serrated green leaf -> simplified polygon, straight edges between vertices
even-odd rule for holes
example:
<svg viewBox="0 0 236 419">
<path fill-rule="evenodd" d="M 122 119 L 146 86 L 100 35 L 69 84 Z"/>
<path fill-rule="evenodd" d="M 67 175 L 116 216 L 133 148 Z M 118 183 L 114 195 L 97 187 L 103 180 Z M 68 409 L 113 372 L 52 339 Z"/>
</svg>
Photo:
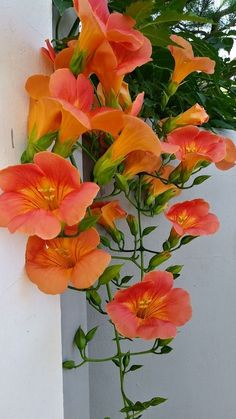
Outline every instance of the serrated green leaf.
<svg viewBox="0 0 236 419">
<path fill-rule="evenodd" d="M 203 23 L 212 23 L 212 20 L 207 18 L 188 13 L 179 13 L 178 11 L 174 10 L 168 10 L 167 12 L 163 13 L 155 19 L 155 22 L 159 24 L 162 23 L 174 22 L 183 21 L 189 21 Z"/>
<path fill-rule="evenodd" d="M 147 37 L 148 37 L 151 42 L 153 46 L 166 47 L 172 43 L 170 39 L 170 34 L 168 30 L 164 28 L 160 28 L 154 23 L 153 23 L 140 28 L 140 29 L 143 34 Z"/>
<path fill-rule="evenodd" d="M 134 2 L 126 8 L 125 14 L 129 15 L 130 16 L 134 19 L 135 19 L 137 23 L 141 23 L 142 22 L 151 16 L 152 11 L 153 7 L 153 0 L 140 0 Z"/>
</svg>

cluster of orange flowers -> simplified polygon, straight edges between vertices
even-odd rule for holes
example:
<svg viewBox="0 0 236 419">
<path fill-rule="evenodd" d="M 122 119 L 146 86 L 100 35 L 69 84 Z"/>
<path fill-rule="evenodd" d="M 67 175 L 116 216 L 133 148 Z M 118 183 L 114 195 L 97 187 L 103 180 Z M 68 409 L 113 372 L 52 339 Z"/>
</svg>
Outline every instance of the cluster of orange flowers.
<svg viewBox="0 0 236 419">
<path fill-rule="evenodd" d="M 100 236 L 94 227 L 80 232 L 80 223 L 88 214 L 97 216 L 98 223 L 116 236 L 115 219 L 126 217 L 126 212 L 119 206 L 119 201 L 103 202 L 94 201 L 99 191 L 99 185 L 107 185 L 118 170 L 127 183 L 140 173 L 144 173 L 145 201 L 149 206 L 161 195 L 168 193 L 161 210 L 166 209 L 169 200 L 180 193 L 179 183 L 184 183 L 204 163 L 215 163 L 218 168 L 224 170 L 234 166 L 236 158 L 236 149 L 232 141 L 196 127 L 209 120 L 206 112 L 198 103 L 180 115 L 160 121 L 164 136 L 160 140 L 147 122 L 138 117 L 144 100 L 144 91 L 132 102 L 127 83 L 123 80 L 125 75 L 151 60 L 152 49 L 150 41 L 134 28 L 135 22 L 131 17 L 116 13 L 110 14 L 106 0 L 74 0 L 74 7 L 83 25 L 78 40 L 71 41 L 65 49 L 57 54 L 49 42 L 43 52 L 53 65 L 52 75 L 33 75 L 26 81 L 26 89 L 30 98 L 28 125 L 28 146 L 22 157 L 23 164 L 9 167 L 0 171 L 0 186 L 3 192 L 0 197 L 0 224 L 11 232 L 21 232 L 29 235 L 26 253 L 26 270 L 29 277 L 42 291 L 52 294 L 62 293 L 70 284 L 79 289 L 90 288 L 110 263 L 111 257 L 107 252 L 99 248 Z M 191 316 L 190 298 L 186 291 L 177 288 L 173 289 L 173 277 L 171 273 L 156 271 L 146 275 L 143 281 L 115 294 L 114 300 L 107 305 L 107 310 L 112 320 L 121 334 L 131 338 L 138 336 L 146 339 L 175 337 L 176 327 L 184 324 Z M 200 199 L 175 204 L 166 211 L 166 216 L 173 225 L 170 237 L 188 234 L 195 236 L 214 233 L 218 228 L 218 220 L 214 214 L 209 214 L 209 205 Z M 166 100 L 176 92 L 180 83 L 193 71 L 202 71 L 209 74 L 214 72 L 214 62 L 206 57 L 194 57 L 190 43 L 179 36 L 173 35 L 170 50 L 176 64 L 166 94 Z M 79 172 L 67 159 L 72 153 L 81 135 L 96 133 L 100 155 L 94 167 L 94 182 L 81 182 Z M 177 161 L 177 166 L 163 164 L 163 154 L 174 155 Z M 91 75 L 96 75 L 98 82 L 95 88 L 91 80 Z"/>
</svg>

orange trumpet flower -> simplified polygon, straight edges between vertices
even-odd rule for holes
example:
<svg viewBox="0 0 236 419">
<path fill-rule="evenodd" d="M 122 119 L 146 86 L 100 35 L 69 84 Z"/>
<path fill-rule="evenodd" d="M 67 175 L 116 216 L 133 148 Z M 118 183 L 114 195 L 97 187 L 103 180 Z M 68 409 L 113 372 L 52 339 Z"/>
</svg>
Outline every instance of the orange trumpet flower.
<svg viewBox="0 0 236 419">
<path fill-rule="evenodd" d="M 223 138 L 226 146 L 226 153 L 225 158 L 215 164 L 218 169 L 223 170 L 229 170 L 229 169 L 234 167 L 236 163 L 236 148 L 235 144 L 231 139 L 227 138 Z"/>
<path fill-rule="evenodd" d="M 117 230 L 115 223 L 116 220 L 120 219 L 125 218 L 127 214 L 120 205 L 118 200 L 114 200 L 116 201 L 97 201 L 92 204 L 90 208 L 91 210 L 92 215 L 96 215 L 100 217 L 99 218 L 97 222 L 110 232 Z"/>
<path fill-rule="evenodd" d="M 132 286 L 125 290 L 121 290 L 117 291 L 112 301 L 107 304 L 106 308 L 109 315 L 116 328 L 120 334 L 131 339 L 137 337 L 148 340 L 157 338 L 164 339 L 176 337 L 178 326 L 182 326 L 191 319 L 192 311 L 189 294 L 184 290 L 180 288 L 173 289 L 173 276 L 170 272 L 155 271 L 145 275 L 143 281 Z"/>
<path fill-rule="evenodd" d="M 161 147 L 159 139 L 150 127 L 144 122 L 136 117 L 125 115 L 124 120 L 125 125 L 121 133 L 118 137 L 101 158 L 96 162 L 94 169 L 94 177 L 99 184 L 105 184 L 109 182 L 114 174 L 119 164 L 131 153 L 135 151 L 151 152 L 155 157 L 159 157 L 161 153 Z"/>
<path fill-rule="evenodd" d="M 61 116 L 60 107 L 54 105 L 51 101 L 47 99 L 43 99 L 39 100 L 30 99 L 29 113 L 28 118 L 28 144 L 27 148 L 22 155 L 21 159 L 22 163 L 31 162 L 36 152 L 43 151 L 47 149 L 57 137 L 58 131 L 61 124 Z"/>
<path fill-rule="evenodd" d="M 170 45 L 169 49 L 175 61 L 175 66 L 174 71 L 172 75 L 171 84 L 177 88 L 180 83 L 191 73 L 196 71 L 203 72 L 209 74 L 214 74 L 215 63 L 216 62 L 207 57 L 195 57 L 190 42 L 189 42 L 180 36 L 176 35 L 171 35 L 171 40 L 179 46 L 174 45 Z"/>
<path fill-rule="evenodd" d="M 98 192 L 99 188 L 96 184 L 91 182 L 81 183 L 78 170 L 63 158 L 50 152 L 45 151 L 35 155 L 33 164 L 18 165 L 9 167 L 0 171 L 0 186 L 3 192 L 0 198 L 0 226 L 8 228 L 11 233 L 17 231 L 31 235 L 36 235 L 44 239 L 51 239 L 55 237 L 60 233 L 63 224 L 74 225 L 82 220 L 86 212 L 88 206 L 90 206 Z"/>
<path fill-rule="evenodd" d="M 123 125 L 122 112 L 118 110 L 102 107 L 96 110 L 92 110 L 94 99 L 94 90 L 90 81 L 81 73 L 77 78 L 71 73 L 69 69 L 58 69 L 50 76 L 36 75 L 29 78 L 26 84 L 26 89 L 31 97 L 35 99 L 39 99 L 46 98 L 51 99 L 51 103 L 52 109 L 60 105 L 62 117 L 62 120 L 58 136 L 58 140 L 54 148 L 55 152 L 65 157 L 70 154 L 72 145 L 79 139 L 80 135 L 93 129 L 107 131 L 113 135 L 117 134 Z"/>
<path fill-rule="evenodd" d="M 96 230 L 92 228 L 82 233 L 78 237 L 72 238 L 57 238 L 45 241 L 38 237 L 34 236 L 29 238 L 26 250 L 26 271 L 30 280 L 37 285 L 40 290 L 48 294 L 56 294 L 63 293 L 69 284 L 73 284 L 76 288 L 81 289 L 88 288 L 92 286 L 103 272 L 110 262 L 111 256 L 103 250 L 97 248 L 100 242 L 100 237 Z"/>
<path fill-rule="evenodd" d="M 181 169 L 186 175 L 191 176 L 192 170 L 198 166 L 200 162 L 204 161 L 211 162 L 218 162 L 222 160 L 225 156 L 226 152 L 226 146 L 224 141 L 222 137 L 216 135 L 210 132 L 202 130 L 194 126 L 185 126 L 187 127 L 178 128 L 171 132 L 167 137 L 167 143 L 172 145 L 179 146 L 179 150 L 175 152 L 177 159 L 182 160 Z"/>
<path fill-rule="evenodd" d="M 209 117 L 204 108 L 197 103 L 190 108 L 186 111 L 178 115 L 179 116 L 169 118 L 165 120 L 163 120 L 163 129 L 166 134 L 170 132 L 179 127 L 190 125 L 198 126 L 203 124 L 209 120 Z"/>
<path fill-rule="evenodd" d="M 107 5 L 107 0 L 101 0 L 97 1 L 91 0 L 74 0 L 74 6 L 82 23 L 82 28 L 70 65 L 72 70 L 76 75 L 83 71 L 87 75 L 94 72 L 100 80 L 107 94 L 112 89 L 116 95 L 121 86 L 125 74 L 131 72 L 138 66 L 142 65 L 150 60 L 152 49 L 150 41 L 140 32 L 134 28 L 135 22 L 131 17 L 116 13 L 110 14 Z"/>
<path fill-rule="evenodd" d="M 194 236 L 197 236 L 213 234 L 219 229 L 219 221 L 216 215 L 209 213 L 209 204 L 202 199 L 194 199 L 194 200 L 178 203 L 174 205 L 167 211 L 166 216 L 168 220 L 172 222 L 175 233 L 180 236 L 187 234 Z"/>
</svg>

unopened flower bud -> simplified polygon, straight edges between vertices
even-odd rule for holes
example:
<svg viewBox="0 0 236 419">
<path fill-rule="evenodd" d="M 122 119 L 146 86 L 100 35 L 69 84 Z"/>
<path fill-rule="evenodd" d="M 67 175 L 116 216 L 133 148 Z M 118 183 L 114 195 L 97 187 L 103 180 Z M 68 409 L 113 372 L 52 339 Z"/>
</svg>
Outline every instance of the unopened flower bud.
<svg viewBox="0 0 236 419">
<path fill-rule="evenodd" d="M 136 217 L 130 214 L 126 217 L 126 220 L 129 226 L 131 234 L 134 236 L 136 236 L 138 233 L 138 223 Z"/>
</svg>

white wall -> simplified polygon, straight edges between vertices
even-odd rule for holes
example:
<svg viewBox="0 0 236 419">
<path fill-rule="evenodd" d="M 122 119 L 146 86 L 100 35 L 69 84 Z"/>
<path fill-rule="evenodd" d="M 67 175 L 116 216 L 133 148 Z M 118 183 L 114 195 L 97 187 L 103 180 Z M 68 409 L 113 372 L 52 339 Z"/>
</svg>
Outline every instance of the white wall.
<svg viewBox="0 0 236 419">
<path fill-rule="evenodd" d="M 0 317 L 1 321 L 0 334 L 0 387 L 1 391 L 0 416 L 3 419 L 63 419 L 63 414 L 60 315 L 60 302 L 59 297 L 47 296 L 41 293 L 37 289 L 26 277 L 23 270 L 26 238 L 19 234 L 12 235 L 1 228 L 0 235 L 0 249 L 1 267 L 0 290 Z M 0 156 L 0 167 L 18 163 L 25 144 L 27 108 L 28 102 L 24 89 L 25 80 L 30 74 L 46 71 L 39 53 L 39 49 L 51 32 L 51 0 L 36 0 L 32 1 L 28 0 L 1 0 L 0 27 L 0 113 L 1 117 L 0 130 L 1 151 Z M 12 139 L 11 129 L 13 134 L 13 144 Z"/>
</svg>

